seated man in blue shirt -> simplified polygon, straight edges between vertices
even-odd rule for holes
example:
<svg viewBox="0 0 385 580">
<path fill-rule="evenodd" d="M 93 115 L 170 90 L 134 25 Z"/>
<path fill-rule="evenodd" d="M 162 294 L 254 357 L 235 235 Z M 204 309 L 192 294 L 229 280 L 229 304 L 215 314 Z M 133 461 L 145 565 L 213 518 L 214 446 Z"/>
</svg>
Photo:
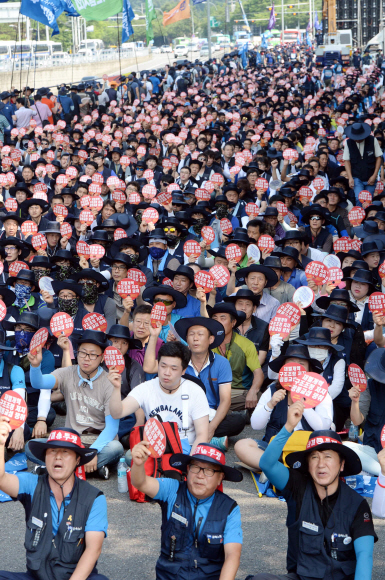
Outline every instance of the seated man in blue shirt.
<svg viewBox="0 0 385 580">
<path fill-rule="evenodd" d="M 173 288 L 186 296 L 187 302 L 186 306 L 184 308 L 174 309 L 174 314 L 178 315 L 181 317 L 189 317 L 200 316 L 201 312 L 201 302 L 189 294 L 189 291 L 196 288 L 194 282 L 194 277 L 195 273 L 193 269 L 186 265 L 181 265 L 176 270 L 172 270 L 169 268 L 165 268 L 164 275 L 172 280 L 173 280 Z"/>
<path fill-rule="evenodd" d="M 199 443 L 192 455 L 176 454 L 170 457 L 170 465 L 187 473 L 187 482 L 180 482 L 174 479 L 154 478 L 146 475 L 144 465 L 150 453 L 149 443 L 143 440 L 132 449 L 133 464 L 131 470 L 131 479 L 134 486 L 159 503 L 162 509 L 162 524 L 161 553 L 156 566 L 156 580 L 173 580 L 189 578 L 201 578 L 234 580 L 239 566 L 243 539 L 239 506 L 228 496 L 217 489 L 224 479 L 235 482 L 242 481 L 242 474 L 237 470 L 225 465 L 225 455 L 218 448 L 206 443 Z"/>
<path fill-rule="evenodd" d="M 281 259 L 282 266 L 290 270 L 283 272 L 282 278 L 284 282 L 292 285 L 296 289 L 302 286 L 308 286 L 307 278 L 300 260 L 298 250 L 293 247 L 287 246 L 273 253 L 275 256 L 279 256 Z"/>
<path fill-rule="evenodd" d="M 200 317 L 184 318 L 176 322 L 175 329 L 181 338 L 186 341 L 191 353 L 191 359 L 185 373 L 201 380 L 204 385 L 210 408 L 209 440 L 223 451 L 227 451 L 228 445 L 228 437 L 238 435 L 246 425 L 247 415 L 246 411 L 229 413 L 231 402 L 232 369 L 229 361 L 221 355 L 213 353 L 212 349 L 218 347 L 223 341 L 225 337 L 225 330 L 221 323 L 213 319 Z"/>
<path fill-rule="evenodd" d="M 46 443 L 35 441 L 30 443 L 33 452 L 46 466 L 46 474 L 40 476 L 30 473 L 9 474 L 5 472 L 4 455 L 4 446 L 11 430 L 8 418 L 0 417 L 0 490 L 21 502 L 25 510 L 27 528 L 25 538 L 27 572 L 19 573 L 0 571 L 0 580 L 42 580 L 80 578 L 91 580 L 107 580 L 105 576 L 98 574 L 96 564 L 101 552 L 108 525 L 106 499 L 101 491 L 75 476 L 76 468 L 89 462 L 97 453 L 96 449 L 86 448 L 82 445 L 79 434 L 73 429 L 60 428 L 52 431 Z"/>
</svg>

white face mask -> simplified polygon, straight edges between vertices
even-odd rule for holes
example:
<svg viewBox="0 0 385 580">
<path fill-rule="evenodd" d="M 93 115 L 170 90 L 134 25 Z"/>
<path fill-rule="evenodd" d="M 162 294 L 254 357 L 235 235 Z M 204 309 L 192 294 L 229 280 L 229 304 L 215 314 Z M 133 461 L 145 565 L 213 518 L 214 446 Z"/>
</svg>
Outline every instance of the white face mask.
<svg viewBox="0 0 385 580">
<path fill-rule="evenodd" d="M 309 353 L 311 358 L 313 358 L 321 362 L 325 360 L 328 354 L 328 350 L 326 349 L 320 348 L 308 347 Z"/>
</svg>

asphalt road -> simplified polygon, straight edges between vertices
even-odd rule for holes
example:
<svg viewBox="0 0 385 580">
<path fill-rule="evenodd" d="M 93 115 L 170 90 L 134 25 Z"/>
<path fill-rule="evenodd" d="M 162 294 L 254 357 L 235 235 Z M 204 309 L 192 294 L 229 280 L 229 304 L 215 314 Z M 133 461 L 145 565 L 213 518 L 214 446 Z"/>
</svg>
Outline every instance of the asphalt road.
<svg viewBox="0 0 385 580">
<path fill-rule="evenodd" d="M 155 576 L 154 569 L 160 546 L 160 529 L 161 519 L 160 508 L 155 504 L 138 504 L 130 501 L 127 494 L 119 494 L 117 488 L 117 478 L 115 474 L 108 482 L 90 478 L 89 481 L 101 489 L 107 496 L 109 524 L 108 536 L 104 543 L 98 569 L 111 580 L 153 580 Z M 241 507 L 244 541 L 241 562 L 237 577 L 243 580 L 247 575 L 265 571 L 285 573 L 286 541 L 286 505 L 278 500 L 264 497 L 259 499 L 249 472 L 244 471 L 244 480 L 239 484 L 225 483 L 225 492 L 235 499 Z M 25 570 L 25 554 L 23 546 L 25 525 L 23 507 L 17 503 L 10 502 L 0 505 L 0 517 L 2 533 L 0 543 L 0 568 L 20 572 Z M 375 519 L 375 528 L 380 540 L 375 544 L 373 580 L 385 580 L 385 520 Z M 227 461 L 231 466 L 236 459 L 233 449 L 234 438 L 227 456 Z M 242 435 L 257 438 L 257 434 L 248 427 Z"/>
<path fill-rule="evenodd" d="M 111 76 L 117 75 L 121 73 L 126 74 L 130 72 L 135 72 L 143 70 L 147 70 L 158 69 L 162 68 L 167 64 L 171 66 L 174 61 L 177 60 L 181 60 L 184 58 L 193 62 L 197 59 L 204 61 L 208 60 L 208 58 L 200 59 L 199 52 L 190 52 L 187 57 L 178 57 L 178 59 L 174 58 L 174 52 L 170 53 L 165 53 L 153 54 L 151 59 L 145 62 L 135 64 L 123 69 L 107 73 Z M 224 51 L 212 52 L 212 57 L 223 57 Z"/>
</svg>

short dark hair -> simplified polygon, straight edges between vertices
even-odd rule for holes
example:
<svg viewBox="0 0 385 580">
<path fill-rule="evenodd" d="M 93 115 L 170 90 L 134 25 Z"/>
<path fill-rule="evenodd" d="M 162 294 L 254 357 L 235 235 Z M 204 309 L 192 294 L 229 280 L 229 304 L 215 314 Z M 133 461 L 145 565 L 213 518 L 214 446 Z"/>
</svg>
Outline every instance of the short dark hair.
<svg viewBox="0 0 385 580">
<path fill-rule="evenodd" d="M 51 198 L 51 204 L 53 200 L 60 200 L 62 204 L 63 202 L 64 204 L 64 197 L 63 199 L 62 195 L 56 194 Z"/>
<path fill-rule="evenodd" d="M 137 314 L 151 314 L 152 307 L 150 305 L 146 304 L 144 304 L 137 306 L 134 310 L 132 316 L 133 320 L 135 318 Z"/>
<path fill-rule="evenodd" d="M 159 349 L 157 359 L 159 363 L 161 358 L 162 357 L 173 357 L 181 359 L 182 369 L 185 370 L 190 362 L 191 355 L 190 351 L 188 347 L 179 342 L 172 342 L 168 343 L 164 343 Z"/>
<path fill-rule="evenodd" d="M 88 160 L 86 164 L 86 165 L 90 165 L 94 167 L 96 169 L 98 169 L 98 167 L 97 163 L 91 160 Z"/>
<path fill-rule="evenodd" d="M 254 220 L 250 220 L 247 224 L 247 229 L 250 227 L 259 227 L 260 232 L 263 233 L 264 227 L 265 225 L 263 221 L 259 219 L 252 219 Z"/>
</svg>

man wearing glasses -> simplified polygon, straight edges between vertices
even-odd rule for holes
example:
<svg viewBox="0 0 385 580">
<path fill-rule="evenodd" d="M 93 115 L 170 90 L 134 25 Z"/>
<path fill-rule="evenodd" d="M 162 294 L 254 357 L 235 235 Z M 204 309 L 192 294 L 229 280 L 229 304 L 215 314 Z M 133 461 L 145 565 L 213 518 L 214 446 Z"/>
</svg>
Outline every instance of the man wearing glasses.
<svg viewBox="0 0 385 580">
<path fill-rule="evenodd" d="M 165 478 L 154 478 L 146 475 L 144 465 L 150 453 L 148 441 L 144 441 L 137 444 L 132 451 L 131 481 L 134 486 L 159 503 L 162 509 L 162 522 L 161 553 L 156 565 L 156 580 L 174 580 L 178 578 L 202 578 L 234 580 L 240 563 L 243 536 L 241 524 L 240 509 L 235 500 L 217 490 L 223 481 L 240 482 L 243 475 L 236 469 L 225 465 L 225 454 L 214 446 L 206 443 L 199 443 L 192 455 L 174 454 L 170 459 L 170 465 L 188 474 L 186 482 Z"/>
<path fill-rule="evenodd" d="M 104 333 L 98 331 L 86 330 L 78 341 L 77 364 L 69 367 L 57 369 L 50 374 L 42 374 L 41 366 L 42 358 L 42 350 L 39 346 L 36 355 L 28 354 L 31 367 L 30 372 L 31 386 L 36 389 L 59 390 L 63 395 L 67 407 L 66 426 L 80 432 L 83 445 L 90 446 L 97 449 L 98 453 L 85 467 L 86 474 L 97 472 L 99 476 L 105 479 L 109 478 L 109 466 L 115 466 L 123 452 L 123 448 L 117 437 L 119 421 L 111 417 L 109 407 L 110 398 L 114 389 L 112 381 L 121 383 L 121 376 L 112 369 L 108 374 L 101 366 L 104 350 L 109 344 Z M 28 458 L 36 463 L 41 464 L 33 455 L 27 445 L 26 450 Z"/>
</svg>

